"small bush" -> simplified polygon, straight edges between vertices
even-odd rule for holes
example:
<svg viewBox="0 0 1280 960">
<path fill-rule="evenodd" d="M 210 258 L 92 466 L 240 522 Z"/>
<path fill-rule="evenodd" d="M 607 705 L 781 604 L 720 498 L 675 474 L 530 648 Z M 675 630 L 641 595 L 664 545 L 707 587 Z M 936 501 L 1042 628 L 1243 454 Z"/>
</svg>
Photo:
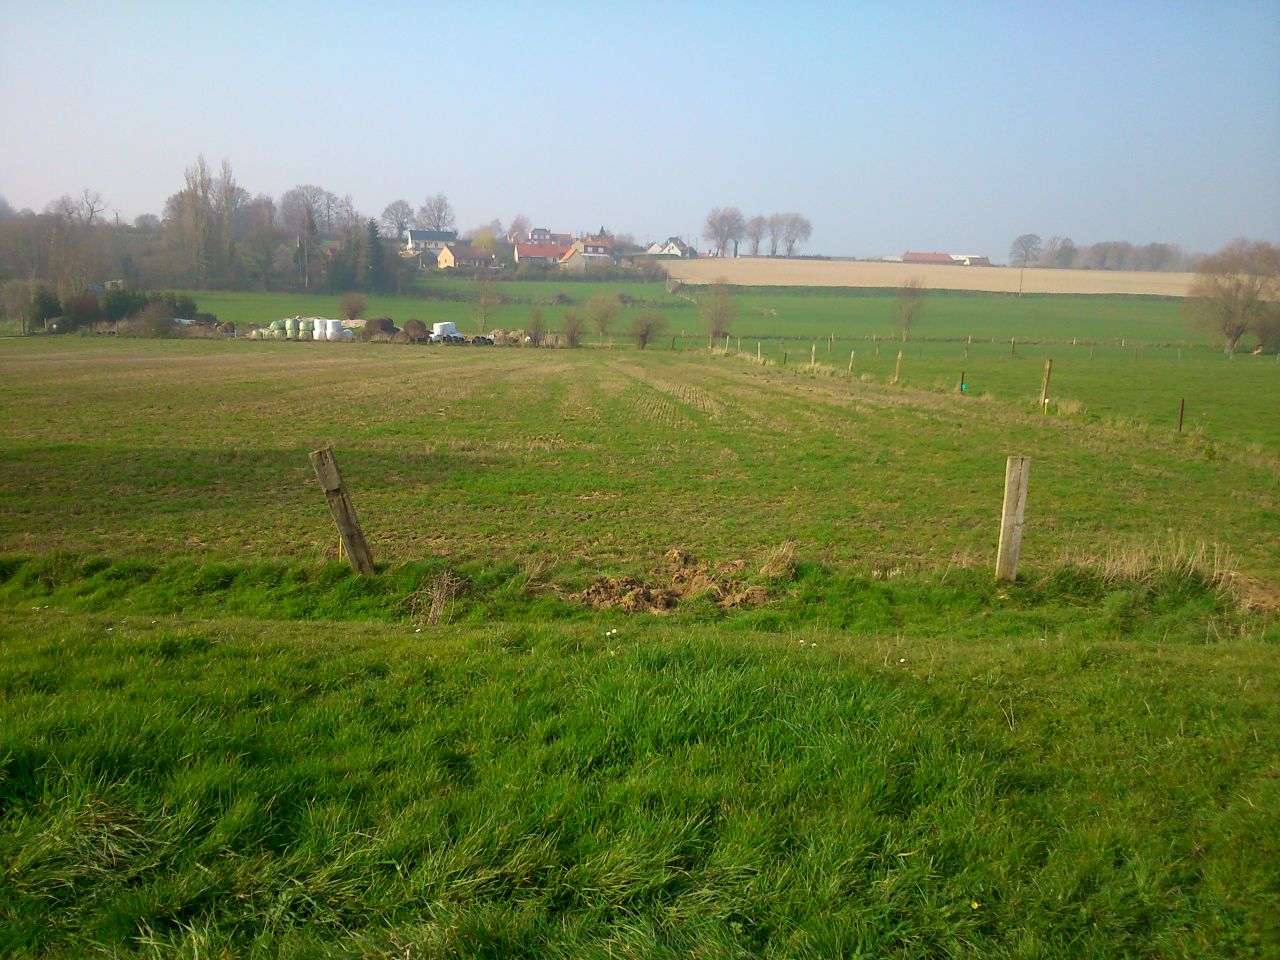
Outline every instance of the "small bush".
<svg viewBox="0 0 1280 960">
<path fill-rule="evenodd" d="M 364 312 L 367 306 L 367 301 L 363 294 L 352 292 L 343 295 L 340 302 L 340 312 L 342 317 L 350 321 L 359 318 Z"/>
<path fill-rule="evenodd" d="M 576 311 L 571 310 L 565 313 L 561 331 L 565 346 L 575 348 L 580 346 L 583 331 L 585 327 L 584 318 Z"/>
</svg>

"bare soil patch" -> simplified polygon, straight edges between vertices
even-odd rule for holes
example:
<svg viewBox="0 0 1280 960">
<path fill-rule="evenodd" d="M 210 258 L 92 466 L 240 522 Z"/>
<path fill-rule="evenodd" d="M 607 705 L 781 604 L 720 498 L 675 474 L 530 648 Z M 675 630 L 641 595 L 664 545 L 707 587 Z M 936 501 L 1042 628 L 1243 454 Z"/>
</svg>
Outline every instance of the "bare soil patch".
<svg viewBox="0 0 1280 960">
<path fill-rule="evenodd" d="M 684 550 L 673 548 L 664 557 L 663 567 L 656 573 L 657 583 L 645 583 L 628 576 L 613 577 L 603 576 L 597 578 L 582 592 L 572 595 L 573 599 L 598 609 L 618 609 L 628 613 L 646 612 L 653 614 L 665 614 L 681 600 L 707 594 L 723 609 L 757 606 L 768 599 L 767 589 L 759 585 L 748 585 L 743 576 L 747 564 L 741 559 L 713 565 L 699 562 Z"/>
</svg>

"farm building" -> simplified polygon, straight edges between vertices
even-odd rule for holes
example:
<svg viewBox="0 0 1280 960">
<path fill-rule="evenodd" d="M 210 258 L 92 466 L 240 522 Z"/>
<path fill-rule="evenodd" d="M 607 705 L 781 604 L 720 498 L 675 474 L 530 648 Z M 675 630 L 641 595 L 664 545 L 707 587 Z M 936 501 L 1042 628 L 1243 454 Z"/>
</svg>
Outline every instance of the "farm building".
<svg viewBox="0 0 1280 960">
<path fill-rule="evenodd" d="M 534 228 L 529 231 L 528 242 L 535 244 L 551 244 L 566 247 L 572 244 L 573 238 L 570 234 L 554 233 L 546 228 Z"/>
<path fill-rule="evenodd" d="M 651 243 L 645 252 L 649 256 L 665 258 L 689 258 L 696 257 L 696 249 L 686 244 L 679 237 L 670 237 L 666 241 Z"/>
<path fill-rule="evenodd" d="M 448 244 L 456 242 L 457 238 L 457 231 L 438 231 L 411 229 L 407 233 L 404 250 L 413 253 L 425 251 L 429 251 L 437 255 Z"/>
<path fill-rule="evenodd" d="M 989 259 L 986 255 L 958 255 L 946 253 L 930 252 L 914 252 L 908 251 L 902 255 L 901 262 L 915 264 L 927 264 L 973 266 L 991 266 Z"/>
<path fill-rule="evenodd" d="M 444 246 L 437 256 L 437 266 L 441 269 L 447 269 L 459 267 L 482 267 L 491 266 L 495 256 L 490 251 L 463 243 L 449 243 Z"/>
</svg>

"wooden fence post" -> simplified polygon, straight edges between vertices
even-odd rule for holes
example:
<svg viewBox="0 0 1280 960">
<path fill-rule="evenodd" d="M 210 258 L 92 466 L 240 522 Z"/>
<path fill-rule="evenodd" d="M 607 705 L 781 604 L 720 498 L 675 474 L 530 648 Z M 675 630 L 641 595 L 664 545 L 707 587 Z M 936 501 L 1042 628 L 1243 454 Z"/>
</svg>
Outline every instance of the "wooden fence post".
<svg viewBox="0 0 1280 960">
<path fill-rule="evenodd" d="M 1030 457 L 1010 456 L 1008 460 L 996 568 L 996 581 L 1015 580 L 1023 530 L 1030 464 Z"/>
<path fill-rule="evenodd" d="M 332 515 L 337 526 L 344 551 L 353 568 L 363 575 L 372 575 L 374 571 L 372 556 L 359 522 L 353 505 L 344 485 L 331 448 L 326 448 L 310 452 L 310 459 Z"/>
<path fill-rule="evenodd" d="M 1047 414 L 1048 391 L 1050 380 L 1052 365 L 1052 358 L 1046 358 L 1042 381 L 1040 396 L 1040 406 L 1042 414 Z"/>
<path fill-rule="evenodd" d="M 852 373 L 853 366 L 856 355 L 856 350 L 851 350 L 848 366 L 847 375 L 851 377 Z"/>
<path fill-rule="evenodd" d="M 891 384 L 895 385 L 899 382 L 903 357 L 903 351 L 899 349 L 897 356 L 895 367 L 895 372 Z"/>
<path fill-rule="evenodd" d="M 1185 408 L 1185 398 L 1181 398 L 1180 403 L 1177 426 L 1177 431 L 1180 435 L 1182 433 Z"/>
<path fill-rule="evenodd" d="M 811 367 L 816 367 L 816 343 L 811 344 Z"/>
</svg>

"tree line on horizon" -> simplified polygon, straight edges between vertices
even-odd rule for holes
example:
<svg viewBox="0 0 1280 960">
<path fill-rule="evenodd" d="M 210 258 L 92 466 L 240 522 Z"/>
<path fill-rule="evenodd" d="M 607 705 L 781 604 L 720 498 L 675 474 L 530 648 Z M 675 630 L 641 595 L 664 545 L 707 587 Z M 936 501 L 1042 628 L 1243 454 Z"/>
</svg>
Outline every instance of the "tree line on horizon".
<svg viewBox="0 0 1280 960">
<path fill-rule="evenodd" d="M 202 156 L 184 170 L 181 188 L 168 197 L 160 214 L 142 214 L 129 223 L 108 215 L 109 203 L 94 189 L 57 198 L 39 212 L 17 211 L 0 197 L 0 283 L 17 282 L 45 290 L 64 302 L 113 280 L 131 289 L 207 289 L 279 291 L 404 293 L 414 285 L 417 265 L 397 255 L 407 229 L 456 230 L 456 215 L 445 193 L 429 194 L 417 208 L 404 199 L 393 200 L 377 218 L 358 211 L 350 194 L 340 196 L 315 184 L 301 184 L 278 196 L 247 191 L 238 181 L 228 160 L 215 171 Z M 497 218 L 458 235 L 496 253 L 499 262 L 510 262 L 509 235 L 529 233 L 529 219 L 519 213 L 505 230 Z M 633 238 L 624 234 L 616 238 L 623 253 L 638 250 Z"/>
<path fill-rule="evenodd" d="M 1070 237 L 1052 236 L 1043 242 L 1038 234 L 1024 234 L 1015 239 L 1011 245 L 1009 260 L 1011 265 L 1066 269 L 1125 271 L 1182 272 L 1195 270 L 1204 255 L 1188 253 L 1177 244 L 1156 242 L 1145 244 L 1134 244 L 1123 241 L 1105 241 L 1081 246 L 1077 246 Z"/>
</svg>

